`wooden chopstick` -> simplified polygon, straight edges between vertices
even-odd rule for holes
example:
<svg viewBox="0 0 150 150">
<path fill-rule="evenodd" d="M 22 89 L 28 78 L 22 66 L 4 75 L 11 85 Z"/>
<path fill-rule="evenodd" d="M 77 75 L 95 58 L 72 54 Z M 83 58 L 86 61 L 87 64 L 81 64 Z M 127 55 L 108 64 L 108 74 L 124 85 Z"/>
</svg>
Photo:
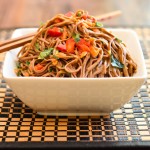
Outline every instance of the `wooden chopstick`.
<svg viewBox="0 0 150 150">
<path fill-rule="evenodd" d="M 122 12 L 120 10 L 116 10 L 118 11 L 115 11 L 104 14 L 97 16 L 96 17 L 98 21 L 102 21 L 106 20 L 111 19 L 120 15 L 121 15 Z"/>
<path fill-rule="evenodd" d="M 8 40 L 5 41 L 0 43 L 0 53 L 5 52 L 11 50 L 15 48 L 17 48 L 24 45 L 25 44 L 31 41 L 36 33 L 35 31 L 35 33 L 31 33 L 26 35 L 20 36 L 20 37 Z M 118 10 L 116 11 L 115 11 L 108 13 L 98 16 L 95 17 L 97 20 L 102 21 L 109 19 L 111 19 L 120 15 L 122 13 L 120 12 L 122 11 Z"/>
<path fill-rule="evenodd" d="M 18 47 L 22 46 L 27 43 L 31 41 L 36 33 L 29 33 L 31 34 L 24 35 L 17 38 L 12 38 L 14 39 L 7 40 L 1 43 L 0 44 L 0 53 L 5 52 Z"/>
<path fill-rule="evenodd" d="M 35 33 L 31 33 L 29 34 L 28 34 L 15 38 L 7 40 L 3 41 L 5 42 L 0 43 L 0 46 L 5 46 L 3 45 L 9 44 L 13 42 L 15 42 L 19 40 L 25 39 L 25 38 L 33 36 L 32 37 L 36 34 Z"/>
<path fill-rule="evenodd" d="M 24 45 L 25 44 L 29 42 L 33 39 L 33 36 L 32 36 L 25 38 L 21 40 L 20 40 L 10 43 L 7 44 L 2 46 L 0 44 L 0 53 L 5 52 L 11 50 L 15 48 L 17 48 Z"/>
</svg>

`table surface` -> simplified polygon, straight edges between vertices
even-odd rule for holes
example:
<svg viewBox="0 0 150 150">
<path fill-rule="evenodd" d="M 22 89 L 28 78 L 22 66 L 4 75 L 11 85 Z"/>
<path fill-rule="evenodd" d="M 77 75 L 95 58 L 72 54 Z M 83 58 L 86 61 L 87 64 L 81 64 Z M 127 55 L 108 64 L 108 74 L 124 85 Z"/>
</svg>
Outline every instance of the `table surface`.
<svg viewBox="0 0 150 150">
<path fill-rule="evenodd" d="M 79 9 L 83 9 L 88 11 L 90 14 L 95 16 L 112 11 L 116 10 L 120 10 L 122 11 L 122 15 L 120 17 L 112 19 L 108 21 L 104 22 L 104 24 L 111 26 L 150 26 L 150 0 L 120 0 L 122 1 L 114 0 L 11 0 L 11 4 L 9 0 L 0 0 L 0 29 L 5 28 L 26 27 L 32 27 L 39 26 L 41 21 L 45 22 L 47 20 L 58 13 L 65 13 L 69 11 L 74 11 Z"/>
<path fill-rule="evenodd" d="M 150 80 L 150 28 L 140 28 L 136 27 L 134 28 L 130 28 L 137 32 L 143 51 L 148 74 L 147 80 L 136 95 L 126 104 L 121 108 L 113 112 L 107 116 L 40 116 L 34 111 L 28 107 L 19 99 L 16 96 L 3 79 L 1 74 L 3 61 L 5 54 L 0 54 L 0 147 L 14 147 L 19 146 L 21 147 L 20 143 L 25 142 L 27 143 L 21 146 L 30 147 L 41 146 L 50 147 L 60 147 L 68 145 L 69 146 L 78 146 L 75 144 L 79 143 L 80 146 L 87 146 L 91 145 L 96 142 L 95 146 L 107 147 L 116 146 L 134 146 L 138 145 L 142 146 L 150 146 Z M 10 38 L 14 30 L 0 30 L 0 40 L 4 40 Z M 54 142 L 46 145 L 41 144 L 48 142 Z M 61 141 L 66 143 L 54 143 Z M 40 142 L 36 144 L 34 142 Z M 85 144 L 89 143 L 89 145 Z"/>
</svg>

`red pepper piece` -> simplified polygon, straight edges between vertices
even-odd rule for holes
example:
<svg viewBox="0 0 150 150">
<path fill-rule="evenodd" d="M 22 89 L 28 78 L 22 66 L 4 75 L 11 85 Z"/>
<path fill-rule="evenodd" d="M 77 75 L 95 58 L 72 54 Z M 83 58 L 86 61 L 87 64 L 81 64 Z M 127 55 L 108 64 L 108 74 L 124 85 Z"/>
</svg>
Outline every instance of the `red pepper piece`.
<svg viewBox="0 0 150 150">
<path fill-rule="evenodd" d="M 83 52 L 84 51 L 90 52 L 90 47 L 89 49 L 90 45 L 90 41 L 88 42 L 83 39 L 80 39 L 80 41 L 76 43 L 76 45 L 79 51 Z"/>
<path fill-rule="evenodd" d="M 57 27 L 54 27 L 48 30 L 48 35 L 52 36 L 53 37 L 57 37 L 62 35 L 62 33 L 61 29 Z"/>
<path fill-rule="evenodd" d="M 81 38 L 79 42 L 76 43 L 77 47 L 78 45 L 82 45 L 83 43 L 83 45 L 90 46 L 90 41 L 88 42 L 82 38 Z"/>
<path fill-rule="evenodd" d="M 75 42 L 73 38 L 71 38 L 67 40 L 66 43 L 66 48 L 68 53 L 74 53 L 75 47 Z"/>
<path fill-rule="evenodd" d="M 83 15 L 82 17 L 85 21 L 87 19 L 87 15 Z"/>
<path fill-rule="evenodd" d="M 82 44 L 77 46 L 79 51 L 82 52 L 87 51 L 85 52 L 90 52 L 90 48 L 86 45 Z"/>
<path fill-rule="evenodd" d="M 58 23 L 62 22 L 62 19 L 57 18 L 53 21 L 56 23 Z"/>
<path fill-rule="evenodd" d="M 56 47 L 56 48 L 61 51 L 64 52 L 66 52 L 66 45 L 60 44 Z"/>
</svg>

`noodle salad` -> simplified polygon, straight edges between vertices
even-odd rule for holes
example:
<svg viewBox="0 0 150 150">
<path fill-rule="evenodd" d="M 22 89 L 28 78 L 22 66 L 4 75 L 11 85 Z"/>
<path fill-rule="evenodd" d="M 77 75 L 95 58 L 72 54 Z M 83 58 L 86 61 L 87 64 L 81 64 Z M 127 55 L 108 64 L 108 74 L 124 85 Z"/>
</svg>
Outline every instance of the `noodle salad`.
<svg viewBox="0 0 150 150">
<path fill-rule="evenodd" d="M 90 78 L 113 77 L 125 77 L 132 76 L 136 73 L 137 69 L 137 65 L 131 57 L 125 44 L 118 38 L 110 32 L 103 28 L 103 24 L 97 21 L 93 16 L 89 15 L 86 11 L 79 10 L 74 13 L 69 11 L 67 14 L 59 14 L 54 17 L 50 20 L 40 26 L 31 42 L 24 45 L 20 51 L 17 56 L 17 67 L 15 70 L 17 76 L 22 76 L 29 77 L 27 76 L 38 77 L 60 77 L 83 78 Z"/>
</svg>

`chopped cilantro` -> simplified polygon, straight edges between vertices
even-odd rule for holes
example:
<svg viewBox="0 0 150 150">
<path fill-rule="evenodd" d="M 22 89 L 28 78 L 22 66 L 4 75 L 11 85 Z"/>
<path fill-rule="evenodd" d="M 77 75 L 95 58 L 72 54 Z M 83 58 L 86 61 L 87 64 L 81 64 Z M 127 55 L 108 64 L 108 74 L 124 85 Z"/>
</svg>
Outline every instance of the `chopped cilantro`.
<svg viewBox="0 0 150 150">
<path fill-rule="evenodd" d="M 35 46 L 38 51 L 40 48 L 40 46 L 38 42 L 37 43 L 36 41 Z"/>
<path fill-rule="evenodd" d="M 60 58 L 55 55 L 53 55 L 53 59 L 54 58 L 58 60 Z"/>
<path fill-rule="evenodd" d="M 122 40 L 118 39 L 120 38 L 115 38 L 116 41 L 120 43 L 122 43 Z"/>
<path fill-rule="evenodd" d="M 52 54 L 53 50 L 53 48 L 50 48 L 45 50 L 41 52 L 40 53 L 40 54 L 38 58 L 39 59 L 43 59 L 51 54 Z"/>
<path fill-rule="evenodd" d="M 83 14 L 82 13 L 80 10 L 77 14 L 78 18 L 79 17 Z"/>
<path fill-rule="evenodd" d="M 28 61 L 25 62 L 27 63 L 25 64 L 30 65 L 30 62 Z"/>
<path fill-rule="evenodd" d="M 51 68 L 49 68 L 49 72 L 52 72 L 53 69 Z"/>
<path fill-rule="evenodd" d="M 72 37 L 74 38 L 75 42 L 79 42 L 80 40 L 80 36 L 81 35 L 77 34 L 74 33 Z"/>
<path fill-rule="evenodd" d="M 20 63 L 21 62 L 16 62 L 16 66 L 17 68 L 21 68 Z"/>
<path fill-rule="evenodd" d="M 95 25 L 97 27 L 103 27 L 103 24 L 99 22 L 96 22 Z"/>
<path fill-rule="evenodd" d="M 17 72 L 17 76 L 20 76 L 21 75 L 21 71 L 20 70 Z"/>
</svg>

